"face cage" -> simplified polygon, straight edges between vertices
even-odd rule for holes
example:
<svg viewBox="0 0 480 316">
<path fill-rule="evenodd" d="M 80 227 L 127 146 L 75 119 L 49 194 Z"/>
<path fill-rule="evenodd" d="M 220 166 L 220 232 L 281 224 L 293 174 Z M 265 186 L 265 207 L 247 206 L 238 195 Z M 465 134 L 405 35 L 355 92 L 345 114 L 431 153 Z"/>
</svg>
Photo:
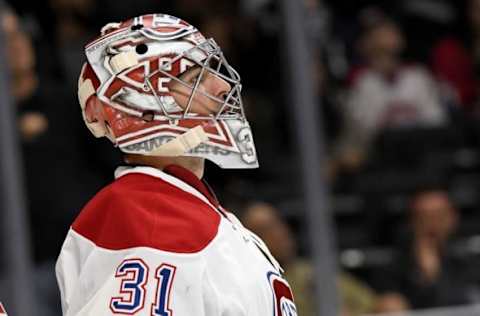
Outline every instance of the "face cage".
<svg viewBox="0 0 480 316">
<path fill-rule="evenodd" d="M 165 117 L 172 119 L 194 119 L 205 120 L 209 119 L 222 120 L 246 120 L 241 94 L 242 86 L 240 82 L 240 77 L 237 71 L 229 65 L 220 48 L 211 38 L 184 52 L 169 62 L 161 65 L 160 69 L 150 74 L 145 80 L 144 86 L 153 93 Z M 168 112 L 153 86 L 151 82 L 151 78 L 159 73 L 169 78 L 178 82 L 191 90 L 187 105 L 182 114 L 174 114 Z M 231 89 L 224 99 L 218 97 L 198 89 L 203 77 L 207 71 L 208 72 L 224 80 L 230 84 Z M 170 74 L 167 70 L 172 68 L 174 63 L 183 58 L 185 58 L 202 68 L 199 74 L 193 85 L 181 79 Z M 210 99 L 221 104 L 221 106 L 217 114 L 204 116 L 194 113 L 189 113 L 192 106 L 193 99 L 196 93 L 201 94 Z M 199 53 L 206 58 L 200 60 L 194 55 Z"/>
</svg>

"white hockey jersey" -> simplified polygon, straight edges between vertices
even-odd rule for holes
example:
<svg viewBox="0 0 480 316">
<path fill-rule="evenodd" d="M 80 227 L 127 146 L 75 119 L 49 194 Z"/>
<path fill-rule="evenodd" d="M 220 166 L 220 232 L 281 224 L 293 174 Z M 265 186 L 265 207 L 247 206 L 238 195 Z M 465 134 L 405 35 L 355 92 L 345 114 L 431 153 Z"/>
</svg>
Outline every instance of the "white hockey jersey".
<svg viewBox="0 0 480 316">
<path fill-rule="evenodd" d="M 293 316 L 297 314 L 289 284 L 281 277 L 281 269 L 261 240 L 243 227 L 236 217 L 222 208 L 207 186 L 190 172 L 178 166 L 169 166 L 162 171 L 148 167 L 119 168 L 116 173 L 116 180 L 97 194 L 85 207 L 73 224 L 66 238 L 56 265 L 56 272 L 61 294 L 63 314 L 67 316 L 94 315 L 205 316 Z"/>
</svg>

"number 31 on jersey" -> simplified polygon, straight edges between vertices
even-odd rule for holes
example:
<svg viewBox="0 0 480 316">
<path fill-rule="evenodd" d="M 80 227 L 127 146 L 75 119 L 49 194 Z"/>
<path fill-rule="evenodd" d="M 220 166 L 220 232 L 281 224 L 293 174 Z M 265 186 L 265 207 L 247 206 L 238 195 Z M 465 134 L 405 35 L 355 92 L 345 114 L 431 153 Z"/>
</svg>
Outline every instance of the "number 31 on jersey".
<svg viewBox="0 0 480 316">
<path fill-rule="evenodd" d="M 112 297 L 110 301 L 110 310 L 115 314 L 132 315 L 145 308 L 146 286 L 149 274 L 149 269 L 146 263 L 142 259 L 136 258 L 124 260 L 118 267 L 116 271 L 115 277 L 121 279 L 121 283 L 119 291 L 119 296 Z M 170 294 L 175 275 L 176 267 L 168 264 L 162 264 L 155 270 L 156 288 L 155 299 L 151 306 L 151 316 L 172 316 L 172 311 L 169 307 L 169 302 Z"/>
</svg>

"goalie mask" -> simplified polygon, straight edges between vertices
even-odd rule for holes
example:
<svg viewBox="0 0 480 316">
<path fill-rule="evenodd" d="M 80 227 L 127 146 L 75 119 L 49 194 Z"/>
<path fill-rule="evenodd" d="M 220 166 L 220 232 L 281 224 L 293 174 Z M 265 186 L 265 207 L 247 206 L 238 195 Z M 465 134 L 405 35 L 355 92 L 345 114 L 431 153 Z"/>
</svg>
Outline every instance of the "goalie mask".
<svg viewBox="0 0 480 316">
<path fill-rule="evenodd" d="M 228 64 L 221 50 L 213 39 L 206 39 L 197 29 L 180 19 L 167 15 L 155 14 L 141 16 L 124 22 L 107 24 L 101 31 L 101 36 L 85 47 L 87 61 L 83 66 L 79 80 L 79 99 L 85 123 L 96 137 L 108 137 L 122 152 L 155 156 L 189 156 L 206 158 L 223 168 L 252 168 L 259 167 L 250 127 L 245 117 L 241 96 L 241 86 L 239 74 Z M 211 90 L 207 84 L 213 82 L 216 88 Z"/>
</svg>

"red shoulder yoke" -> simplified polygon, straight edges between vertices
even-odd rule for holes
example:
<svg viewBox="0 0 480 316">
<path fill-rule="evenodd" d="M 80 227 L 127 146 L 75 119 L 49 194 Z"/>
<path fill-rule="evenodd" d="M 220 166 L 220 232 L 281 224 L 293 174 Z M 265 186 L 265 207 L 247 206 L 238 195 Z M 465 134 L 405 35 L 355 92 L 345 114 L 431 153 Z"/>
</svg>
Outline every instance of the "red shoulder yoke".
<svg viewBox="0 0 480 316">
<path fill-rule="evenodd" d="M 73 230 L 90 240 L 98 246 L 113 250 L 125 249 L 135 247 L 149 247 L 165 251 L 180 253 L 195 253 L 206 247 L 217 234 L 221 216 L 207 204 L 198 198 L 163 180 L 152 176 L 138 173 L 131 173 L 118 179 L 98 193 L 85 207 L 72 225 Z"/>
</svg>

